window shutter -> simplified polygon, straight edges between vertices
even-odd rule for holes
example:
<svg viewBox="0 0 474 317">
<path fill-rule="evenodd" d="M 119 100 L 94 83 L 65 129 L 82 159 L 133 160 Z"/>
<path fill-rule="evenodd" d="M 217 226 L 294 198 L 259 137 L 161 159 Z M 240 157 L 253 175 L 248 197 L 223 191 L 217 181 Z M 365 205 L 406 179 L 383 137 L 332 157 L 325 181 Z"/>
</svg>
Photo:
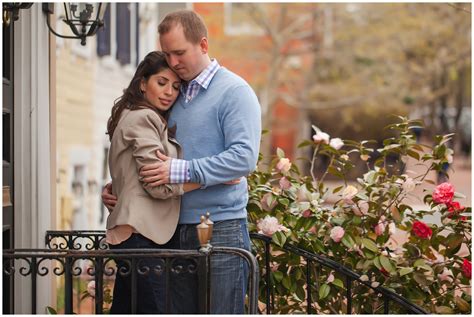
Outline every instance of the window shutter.
<svg viewBox="0 0 474 317">
<path fill-rule="evenodd" d="M 117 59 L 122 65 L 131 63 L 130 62 L 130 16 L 129 3 L 117 3 L 117 17 L 116 21 L 117 39 Z"/>
<path fill-rule="evenodd" d="M 104 16 L 104 26 L 97 31 L 97 52 L 98 56 L 102 57 L 103 56 L 110 55 L 111 53 L 111 25 L 110 8 L 111 4 L 107 5 L 106 10 Z"/>
</svg>

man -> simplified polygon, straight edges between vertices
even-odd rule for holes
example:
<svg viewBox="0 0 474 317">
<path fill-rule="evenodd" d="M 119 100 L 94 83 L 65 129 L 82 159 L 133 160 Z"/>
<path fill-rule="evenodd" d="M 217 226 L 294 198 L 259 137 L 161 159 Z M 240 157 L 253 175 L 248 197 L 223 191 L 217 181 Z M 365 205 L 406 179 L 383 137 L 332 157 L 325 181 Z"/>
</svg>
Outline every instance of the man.
<svg viewBox="0 0 474 317">
<path fill-rule="evenodd" d="M 140 173 L 144 182 L 151 186 L 172 183 L 192 182 L 201 184 L 201 189 L 183 195 L 179 223 L 174 239 L 179 239 L 180 249 L 197 249 L 199 245 L 195 227 L 199 222 L 200 215 L 210 212 L 214 225 L 211 245 L 245 248 L 250 251 L 250 241 L 247 226 L 247 216 L 246 207 L 248 199 L 247 181 L 244 177 L 254 170 L 257 162 L 261 131 L 261 119 L 260 106 L 253 90 L 243 79 L 218 64 L 217 60 L 211 59 L 208 54 L 209 45 L 206 26 L 197 14 L 187 9 L 168 14 L 159 26 L 160 42 L 162 50 L 166 55 L 168 63 L 184 82 L 181 88 L 181 94 L 173 108 L 169 120 L 169 127 L 177 126 L 176 139 L 183 146 L 184 160 L 170 159 L 159 152 L 157 155 L 163 162 L 145 166 Z M 244 302 L 248 270 L 243 260 L 234 256 L 220 255 L 213 258 L 211 265 L 212 278 L 211 312 L 215 314 L 229 314 L 244 313 Z M 191 306 L 193 310 L 180 312 L 195 313 L 195 281 L 185 279 L 178 282 L 173 293 L 174 300 L 181 301 L 181 306 Z M 110 184 L 104 189 L 102 197 L 105 204 L 112 209 L 115 197 L 110 195 Z M 239 183 L 228 185 L 223 183 L 243 177 Z"/>
</svg>

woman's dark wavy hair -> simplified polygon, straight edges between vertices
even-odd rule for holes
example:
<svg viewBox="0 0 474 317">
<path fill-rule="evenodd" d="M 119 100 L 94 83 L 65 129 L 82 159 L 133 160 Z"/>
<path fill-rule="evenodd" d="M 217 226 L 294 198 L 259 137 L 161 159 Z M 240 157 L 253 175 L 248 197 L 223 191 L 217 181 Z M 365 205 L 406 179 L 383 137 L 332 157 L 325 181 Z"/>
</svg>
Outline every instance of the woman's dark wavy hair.
<svg viewBox="0 0 474 317">
<path fill-rule="evenodd" d="M 152 76 L 165 69 L 170 68 L 165 58 L 165 53 L 158 51 L 152 51 L 140 63 L 128 87 L 123 91 L 123 95 L 115 100 L 112 108 L 110 117 L 107 124 L 107 134 L 109 135 L 109 139 L 112 140 L 114 131 L 120 119 L 121 114 L 124 109 L 135 110 L 146 108 L 152 109 L 157 112 L 165 124 L 166 124 L 169 112 L 169 110 L 165 112 L 159 110 L 148 102 L 141 91 L 141 82 L 143 78 L 146 81 Z M 172 135 L 174 131 L 169 131 Z"/>
</svg>

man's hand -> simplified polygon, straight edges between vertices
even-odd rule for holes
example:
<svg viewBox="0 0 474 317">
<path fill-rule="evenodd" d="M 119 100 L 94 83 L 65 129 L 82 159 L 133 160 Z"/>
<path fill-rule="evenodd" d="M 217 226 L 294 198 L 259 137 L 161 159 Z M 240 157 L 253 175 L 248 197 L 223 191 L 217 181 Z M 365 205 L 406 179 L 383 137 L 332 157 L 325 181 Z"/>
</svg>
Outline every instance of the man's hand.
<svg viewBox="0 0 474 317">
<path fill-rule="evenodd" d="M 110 212 L 112 212 L 117 202 L 117 197 L 112 194 L 112 183 L 107 183 L 104 187 L 101 195 L 102 201 L 103 203 L 109 211 Z"/>
<path fill-rule="evenodd" d="M 156 151 L 157 157 L 163 162 L 159 162 L 143 166 L 140 171 L 140 176 L 142 177 L 142 181 L 148 186 L 155 187 L 161 185 L 170 183 L 170 176 L 169 174 L 170 170 L 171 158 L 163 154 L 158 150 Z"/>
</svg>

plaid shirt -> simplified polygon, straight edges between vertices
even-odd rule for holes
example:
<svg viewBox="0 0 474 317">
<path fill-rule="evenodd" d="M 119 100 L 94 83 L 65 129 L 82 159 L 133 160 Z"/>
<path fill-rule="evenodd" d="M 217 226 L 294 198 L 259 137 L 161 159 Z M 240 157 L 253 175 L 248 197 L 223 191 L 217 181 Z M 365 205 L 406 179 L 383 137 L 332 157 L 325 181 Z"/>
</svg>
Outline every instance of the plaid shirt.
<svg viewBox="0 0 474 317">
<path fill-rule="evenodd" d="M 181 85 L 180 90 L 185 103 L 189 103 L 191 100 L 197 96 L 199 92 L 201 87 L 207 89 L 212 79 L 220 67 L 220 66 L 216 59 L 213 59 L 212 61 L 197 77 L 187 84 Z M 172 159 L 170 166 L 170 183 L 185 183 L 190 181 L 188 161 L 184 160 L 176 159 Z"/>
</svg>

